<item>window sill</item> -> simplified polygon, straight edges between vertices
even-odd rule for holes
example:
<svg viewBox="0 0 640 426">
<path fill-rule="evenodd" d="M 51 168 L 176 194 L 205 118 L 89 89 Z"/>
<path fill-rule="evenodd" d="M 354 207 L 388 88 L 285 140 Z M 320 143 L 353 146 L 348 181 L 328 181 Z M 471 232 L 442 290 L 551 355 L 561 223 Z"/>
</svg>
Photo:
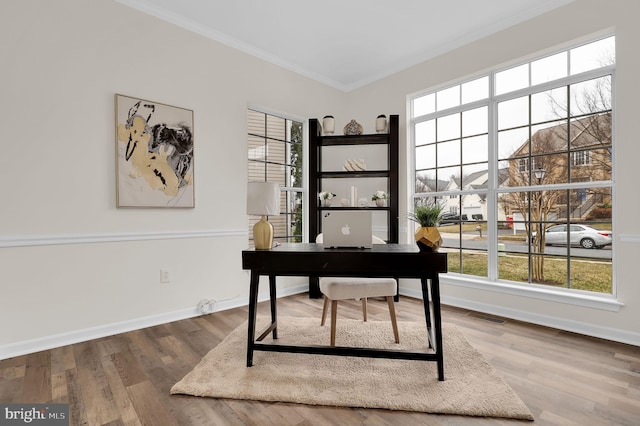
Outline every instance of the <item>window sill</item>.
<svg viewBox="0 0 640 426">
<path fill-rule="evenodd" d="M 612 295 L 598 294 L 573 290 L 555 289 L 533 284 L 528 285 L 505 282 L 490 282 L 479 279 L 473 279 L 452 273 L 440 276 L 440 283 L 448 285 L 452 285 L 492 292 L 548 301 L 570 305 L 586 307 L 613 312 L 618 312 L 625 305 Z"/>
</svg>

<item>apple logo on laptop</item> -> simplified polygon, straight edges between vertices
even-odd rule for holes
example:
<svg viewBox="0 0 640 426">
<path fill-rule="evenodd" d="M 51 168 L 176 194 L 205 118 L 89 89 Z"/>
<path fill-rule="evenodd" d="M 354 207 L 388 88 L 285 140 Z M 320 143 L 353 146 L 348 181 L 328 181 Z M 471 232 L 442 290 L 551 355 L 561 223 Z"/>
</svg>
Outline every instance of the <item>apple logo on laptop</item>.
<svg viewBox="0 0 640 426">
<path fill-rule="evenodd" d="M 347 224 L 341 228 L 341 231 L 343 235 L 350 235 L 350 226 Z"/>
</svg>

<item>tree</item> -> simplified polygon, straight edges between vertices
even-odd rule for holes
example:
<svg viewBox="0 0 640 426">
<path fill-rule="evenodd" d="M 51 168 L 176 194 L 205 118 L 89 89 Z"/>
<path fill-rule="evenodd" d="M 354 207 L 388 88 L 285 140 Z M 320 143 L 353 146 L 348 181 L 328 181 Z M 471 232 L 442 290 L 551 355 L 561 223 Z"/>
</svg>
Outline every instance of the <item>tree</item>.
<svg viewBox="0 0 640 426">
<path fill-rule="evenodd" d="M 296 187 L 302 187 L 302 167 L 303 153 L 302 149 L 303 145 L 303 128 L 302 123 L 293 121 L 291 127 L 291 145 L 290 152 L 292 173 L 291 173 L 292 185 Z M 295 218 L 292 232 L 293 242 L 302 242 L 302 192 L 296 192 L 293 213 Z"/>
</svg>

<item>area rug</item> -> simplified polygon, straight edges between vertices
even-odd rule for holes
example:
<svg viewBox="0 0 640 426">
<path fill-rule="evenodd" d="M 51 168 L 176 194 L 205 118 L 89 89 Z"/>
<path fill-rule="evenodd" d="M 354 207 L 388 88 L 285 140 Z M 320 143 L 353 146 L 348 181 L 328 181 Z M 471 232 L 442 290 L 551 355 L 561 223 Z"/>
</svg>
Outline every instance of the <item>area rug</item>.
<svg viewBox="0 0 640 426">
<path fill-rule="evenodd" d="M 374 408 L 444 414 L 509 418 L 533 420 L 532 414 L 523 402 L 476 350 L 468 343 L 458 328 L 452 324 L 443 324 L 445 371 L 445 382 L 437 381 L 437 367 L 435 362 L 281 353 L 255 351 L 253 367 L 246 368 L 247 323 L 234 330 L 202 359 L 198 365 L 171 389 L 171 393 L 206 397 L 285 402 L 316 405 Z M 398 322 L 401 345 L 395 344 L 390 322 L 338 319 L 336 345 L 419 350 L 428 350 L 425 323 L 413 322 Z M 285 344 L 328 344 L 330 337 L 329 325 L 321 327 L 319 318 L 279 317 L 278 322 L 279 339 L 274 342 Z M 262 330 L 269 322 L 259 317 L 257 330 Z M 273 342 L 270 335 L 264 342 Z"/>
</svg>

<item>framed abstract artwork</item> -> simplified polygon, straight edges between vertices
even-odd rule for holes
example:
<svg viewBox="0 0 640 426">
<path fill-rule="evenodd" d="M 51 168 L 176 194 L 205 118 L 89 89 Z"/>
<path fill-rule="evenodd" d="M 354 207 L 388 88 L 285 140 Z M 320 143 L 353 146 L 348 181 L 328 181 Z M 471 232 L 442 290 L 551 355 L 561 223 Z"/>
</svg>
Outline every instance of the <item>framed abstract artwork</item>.
<svg viewBox="0 0 640 426">
<path fill-rule="evenodd" d="M 116 121 L 116 143 L 117 207 L 173 207 L 194 208 L 194 158 L 193 111 L 152 101 L 116 94 L 115 99 Z"/>
</svg>

